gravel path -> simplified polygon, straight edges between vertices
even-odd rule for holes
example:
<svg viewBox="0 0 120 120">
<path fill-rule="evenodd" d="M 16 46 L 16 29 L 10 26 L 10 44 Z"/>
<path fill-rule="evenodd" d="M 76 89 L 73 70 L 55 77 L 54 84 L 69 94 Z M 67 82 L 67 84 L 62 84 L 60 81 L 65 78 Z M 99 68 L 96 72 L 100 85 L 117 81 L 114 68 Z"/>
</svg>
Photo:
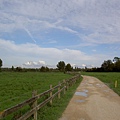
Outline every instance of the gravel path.
<svg viewBox="0 0 120 120">
<path fill-rule="evenodd" d="M 94 77 L 87 76 L 83 76 L 83 80 L 77 89 L 73 97 L 69 103 L 61 118 L 58 120 L 120 120 L 120 97 L 109 88 L 103 83 L 101 81 Z"/>
</svg>

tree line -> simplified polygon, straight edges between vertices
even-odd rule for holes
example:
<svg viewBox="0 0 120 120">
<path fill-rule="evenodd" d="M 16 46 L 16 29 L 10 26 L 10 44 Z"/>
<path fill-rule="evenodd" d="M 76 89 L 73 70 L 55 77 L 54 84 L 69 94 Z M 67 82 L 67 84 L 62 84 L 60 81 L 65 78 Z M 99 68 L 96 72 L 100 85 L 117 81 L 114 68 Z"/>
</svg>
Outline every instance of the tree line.
<svg viewBox="0 0 120 120">
<path fill-rule="evenodd" d="M 42 66 L 39 68 L 26 68 L 16 67 L 15 69 L 13 65 L 11 68 L 2 68 L 2 71 L 10 71 L 21 72 L 25 72 L 29 71 L 34 72 L 51 72 L 49 71 L 55 72 L 60 71 L 66 73 L 64 72 L 75 71 L 80 71 L 95 72 L 120 72 L 120 58 L 118 57 L 114 57 L 114 59 L 112 60 L 104 60 L 104 61 L 101 66 L 102 67 L 95 68 L 97 67 L 93 68 L 86 68 L 88 67 L 83 68 L 79 68 L 77 67 L 73 68 L 70 63 L 67 64 L 63 61 L 59 61 L 57 65 L 55 66 L 58 68 L 49 68 L 46 66 Z M 1 72 L 1 68 L 3 64 L 2 65 L 2 61 L 0 58 L 0 70 Z"/>
<path fill-rule="evenodd" d="M 29 71 L 34 72 L 43 72 L 56 71 L 66 72 L 67 71 L 72 71 L 73 69 L 73 68 L 70 63 L 66 64 L 65 63 L 64 61 L 62 61 L 58 62 L 59 63 L 55 66 L 58 68 L 50 68 L 46 66 L 42 66 L 39 68 L 28 68 L 16 67 L 16 69 L 13 65 L 11 68 L 2 68 L 2 71 L 8 71 L 21 72 L 25 72 Z M 2 60 L 0 58 L 0 72 L 1 70 L 2 64 Z M 78 70 L 77 68 L 76 70 Z"/>
<path fill-rule="evenodd" d="M 114 59 L 112 60 L 106 60 L 102 63 L 101 67 L 97 68 L 93 68 L 89 69 L 87 67 L 86 71 L 89 72 L 120 72 L 120 58 L 118 57 L 114 57 Z"/>
</svg>

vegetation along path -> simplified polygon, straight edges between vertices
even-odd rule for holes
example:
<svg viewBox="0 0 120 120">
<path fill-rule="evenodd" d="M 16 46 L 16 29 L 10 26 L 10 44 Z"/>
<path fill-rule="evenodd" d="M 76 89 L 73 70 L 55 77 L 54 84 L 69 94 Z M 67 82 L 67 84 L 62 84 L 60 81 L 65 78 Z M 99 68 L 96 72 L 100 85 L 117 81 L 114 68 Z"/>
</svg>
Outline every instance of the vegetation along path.
<svg viewBox="0 0 120 120">
<path fill-rule="evenodd" d="M 73 97 L 67 107 L 62 116 L 59 120 L 120 120 L 120 97 L 109 88 L 102 82 L 96 78 L 94 77 L 87 76 L 83 76 L 83 80 L 80 85 L 77 89 Z"/>
</svg>

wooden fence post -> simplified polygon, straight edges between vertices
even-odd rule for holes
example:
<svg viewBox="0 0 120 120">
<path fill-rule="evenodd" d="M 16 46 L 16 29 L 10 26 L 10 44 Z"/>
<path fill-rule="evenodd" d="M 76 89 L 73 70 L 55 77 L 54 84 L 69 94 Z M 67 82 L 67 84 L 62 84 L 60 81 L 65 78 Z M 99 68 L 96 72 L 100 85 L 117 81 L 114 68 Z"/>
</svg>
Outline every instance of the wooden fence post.
<svg viewBox="0 0 120 120">
<path fill-rule="evenodd" d="M 71 88 L 72 84 L 72 79 L 70 79 L 70 84 L 69 84 Z"/>
<path fill-rule="evenodd" d="M 66 81 L 66 90 L 68 90 L 68 85 L 69 87 L 68 81 Z"/>
<path fill-rule="evenodd" d="M 34 115 L 34 120 L 37 120 L 37 110 L 35 110 Z M 38 107 L 37 106 L 37 100 L 33 103 L 32 108 Z M 33 97 L 37 95 L 37 91 L 33 91 L 32 96 Z"/>
<path fill-rule="evenodd" d="M 52 90 L 50 93 L 50 97 L 52 97 Z M 52 105 L 52 98 L 50 101 L 50 105 Z M 50 89 L 52 89 L 52 85 L 50 85 Z"/>
<path fill-rule="evenodd" d="M 77 78 L 74 79 L 74 85 L 76 82 Z"/>
<path fill-rule="evenodd" d="M 58 91 L 60 91 L 60 82 L 59 83 Z M 60 92 L 58 94 L 58 99 L 60 99 Z"/>
<path fill-rule="evenodd" d="M 71 86 L 73 86 L 74 78 L 72 78 L 71 82 Z"/>
<path fill-rule="evenodd" d="M 75 84 L 77 80 L 75 77 Z"/>
<path fill-rule="evenodd" d="M 64 88 L 64 93 L 65 95 L 65 91 L 66 87 L 65 89 L 66 84 L 65 86 L 65 80 L 63 80 L 64 86 L 63 84 Z"/>
</svg>

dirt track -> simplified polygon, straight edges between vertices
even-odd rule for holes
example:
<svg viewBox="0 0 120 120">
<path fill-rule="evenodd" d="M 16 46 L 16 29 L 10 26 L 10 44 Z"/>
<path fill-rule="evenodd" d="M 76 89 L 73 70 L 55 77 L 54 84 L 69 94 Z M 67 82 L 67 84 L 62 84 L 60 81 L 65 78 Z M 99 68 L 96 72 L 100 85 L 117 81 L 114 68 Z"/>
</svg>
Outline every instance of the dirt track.
<svg viewBox="0 0 120 120">
<path fill-rule="evenodd" d="M 103 83 L 96 78 L 88 76 L 83 76 L 83 80 L 80 85 L 77 89 L 73 97 L 67 107 L 62 116 L 59 120 L 120 120 L 120 97 L 110 89 Z"/>
</svg>

